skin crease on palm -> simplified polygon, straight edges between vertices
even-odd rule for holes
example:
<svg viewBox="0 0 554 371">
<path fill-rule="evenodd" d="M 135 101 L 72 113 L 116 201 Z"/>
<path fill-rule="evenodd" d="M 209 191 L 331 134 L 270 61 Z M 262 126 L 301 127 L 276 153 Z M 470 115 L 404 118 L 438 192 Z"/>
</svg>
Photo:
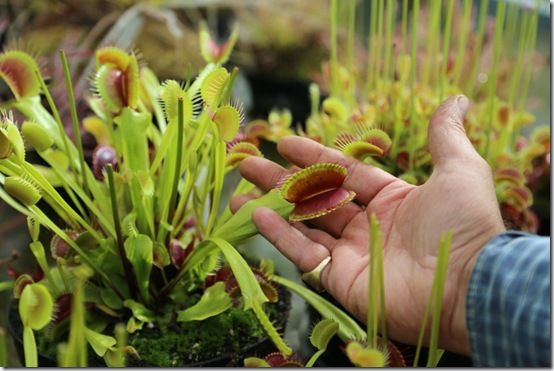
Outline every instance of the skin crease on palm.
<svg viewBox="0 0 554 371">
<path fill-rule="evenodd" d="M 381 170 L 346 157 L 336 150 L 327 148 L 309 139 L 291 136 L 282 139 L 278 145 L 279 153 L 297 167 L 303 167 L 322 162 L 338 163 L 348 168 L 348 175 L 343 186 L 358 193 L 356 199 L 344 207 L 307 223 L 290 223 L 268 208 L 258 208 L 253 215 L 253 220 L 261 234 L 275 246 L 304 272 L 310 271 L 331 253 L 332 259 L 321 274 L 324 288 L 355 316 L 365 322 L 367 313 L 369 214 L 375 213 L 381 225 L 384 259 L 387 329 L 392 339 L 411 344 L 416 344 L 425 306 L 433 283 L 440 236 L 447 231 L 452 231 L 452 243 L 442 307 L 439 344 L 442 348 L 466 355 L 471 354 L 465 318 L 465 299 L 472 269 L 479 252 L 488 241 L 505 230 L 496 199 L 490 167 L 474 149 L 465 133 L 463 119 L 470 103 L 464 95 L 448 98 L 431 117 L 428 135 L 429 148 L 435 168 L 428 181 L 420 186 L 413 186 Z M 267 159 L 251 157 L 243 161 L 240 170 L 243 176 L 265 191 L 275 187 L 289 171 Z M 231 201 L 231 209 L 235 211 L 253 196 L 240 194 Z"/>
</svg>

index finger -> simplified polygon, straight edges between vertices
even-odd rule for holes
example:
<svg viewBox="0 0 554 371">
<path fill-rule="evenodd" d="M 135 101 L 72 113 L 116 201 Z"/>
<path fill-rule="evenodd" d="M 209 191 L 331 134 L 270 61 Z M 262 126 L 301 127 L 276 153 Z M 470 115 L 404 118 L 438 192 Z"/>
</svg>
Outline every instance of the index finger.
<svg viewBox="0 0 554 371">
<path fill-rule="evenodd" d="M 344 187 L 357 193 L 356 199 L 360 202 L 366 205 L 374 198 L 376 194 L 388 185 L 397 180 L 394 176 L 378 168 L 363 163 L 353 158 L 348 157 L 337 150 L 326 147 L 310 139 L 296 136 L 287 136 L 279 141 L 278 146 L 278 152 L 290 162 L 301 167 L 305 167 L 313 164 L 325 162 L 336 163 L 347 168 L 348 174 L 344 182 Z"/>
</svg>

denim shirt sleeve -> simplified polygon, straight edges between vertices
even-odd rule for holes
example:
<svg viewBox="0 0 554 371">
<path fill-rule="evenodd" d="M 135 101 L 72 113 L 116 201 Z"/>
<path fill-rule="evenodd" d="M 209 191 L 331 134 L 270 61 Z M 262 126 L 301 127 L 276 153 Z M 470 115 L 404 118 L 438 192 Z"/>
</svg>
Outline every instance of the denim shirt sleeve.
<svg viewBox="0 0 554 371">
<path fill-rule="evenodd" d="M 488 243 L 480 253 L 472 273 L 468 290 L 466 305 L 467 323 L 474 366 L 510 367 L 551 366 L 551 340 L 550 314 L 551 310 L 550 273 L 550 238 L 519 232 L 506 232 L 496 237 Z"/>
</svg>

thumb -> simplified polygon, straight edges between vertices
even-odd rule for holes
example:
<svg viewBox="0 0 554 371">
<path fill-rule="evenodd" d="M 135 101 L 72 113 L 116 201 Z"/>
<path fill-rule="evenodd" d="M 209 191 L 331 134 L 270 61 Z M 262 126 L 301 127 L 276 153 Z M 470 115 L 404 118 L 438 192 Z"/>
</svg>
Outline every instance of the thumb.
<svg viewBox="0 0 554 371">
<path fill-rule="evenodd" d="M 472 161 L 479 157 L 479 156 L 467 136 L 462 122 L 469 107 L 469 100 L 463 94 L 451 97 L 444 101 L 431 117 L 428 130 L 429 144 L 429 148 L 434 164 L 438 167 L 445 165 L 454 160 Z"/>
</svg>

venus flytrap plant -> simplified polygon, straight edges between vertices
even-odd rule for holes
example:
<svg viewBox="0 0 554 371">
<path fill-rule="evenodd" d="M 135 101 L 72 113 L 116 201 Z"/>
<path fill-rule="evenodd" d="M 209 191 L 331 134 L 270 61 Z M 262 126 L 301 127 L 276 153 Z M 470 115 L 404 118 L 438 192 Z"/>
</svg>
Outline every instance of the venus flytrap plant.
<svg viewBox="0 0 554 371">
<path fill-rule="evenodd" d="M 384 367 L 388 365 L 395 366 L 400 366 L 394 363 L 400 360 L 400 364 L 405 363 L 401 356 L 394 359 L 390 357 L 393 352 L 396 356 L 399 353 L 393 344 L 389 342 L 387 338 L 384 281 L 383 252 L 380 227 L 375 214 L 371 214 L 368 219 L 370 227 L 369 255 L 368 292 L 368 305 L 366 325 L 367 325 L 367 335 L 365 341 L 355 339 L 346 345 L 346 353 L 352 363 L 357 366 L 366 367 Z"/>
<path fill-rule="evenodd" d="M 270 207 L 287 218 L 294 207 L 276 191 L 250 202 L 232 216 L 226 207 L 222 214 L 221 200 L 226 175 L 248 156 L 261 156 L 261 151 L 240 132 L 243 115 L 239 104 L 231 101 L 231 89 L 238 70 L 229 71 L 221 66 L 230 50 L 223 48 L 191 84 L 182 85 L 175 81 L 158 82 L 148 71 L 143 72 L 134 54 L 114 47 L 105 47 L 96 52 L 97 69 L 92 80 L 94 96 L 88 101 L 95 115 L 86 117 L 84 126 L 99 141 L 90 163 L 85 160 L 82 142 L 77 137 L 74 144 L 64 131 L 60 116 L 37 65 L 27 68 L 47 98 L 52 115 L 38 101 L 38 89 L 31 90 L 34 101 L 19 95 L 12 105 L 27 118 L 20 131 L 8 114 L 1 121 L 0 198 L 27 216 L 33 241 L 29 246 L 46 277 L 35 283 L 31 277 L 21 276 L 14 294 L 27 299 L 26 285 L 40 285 L 60 310 L 60 315 L 47 327 L 31 324 L 43 337 L 68 344 L 60 345 L 59 360 L 61 365 L 86 365 L 89 346 L 97 357 L 112 365 L 123 365 L 127 355 L 138 353 L 148 358 L 147 347 L 128 348 L 139 341 L 142 331 L 158 326 L 163 329 L 212 319 L 238 309 L 258 320 L 257 331 L 264 331 L 282 354 L 290 355 L 294 352 L 285 342 L 267 311 L 278 299 L 278 292 L 269 279 L 249 265 L 234 246 L 257 233 L 251 217 L 254 207 Z M 223 262 L 227 263 L 234 283 L 230 291 L 218 285 L 209 288 L 197 285 Z M 73 130 L 79 137 L 80 127 L 73 95 L 69 64 L 63 50 L 60 54 L 68 92 Z M 56 186 L 26 159 L 25 141 L 48 164 L 46 168 L 57 181 Z M 114 329 L 107 317 L 123 319 L 130 340 L 124 340 L 119 328 L 118 341 L 109 335 Z M 49 255 L 38 239 L 40 228 L 53 234 Z M 30 363 L 36 362 L 34 343 L 26 329 L 26 349 Z M 63 222 L 59 225 L 41 209 L 46 202 Z M 243 180 L 237 190 L 241 192 L 254 187 Z M 91 316 L 84 316 L 84 306 L 91 309 Z M 65 189 L 67 199 L 57 188 Z M 174 319 L 163 313 L 176 313 Z"/>
<path fill-rule="evenodd" d="M 494 2 L 496 10 L 494 33 L 487 29 L 490 0 L 481 1 L 478 9 L 472 9 L 472 2 L 463 0 L 458 7 L 455 1 L 374 1 L 369 2 L 370 18 L 366 66 L 350 65 L 352 36 L 348 38 L 346 48 L 341 48 L 339 37 L 343 24 L 347 35 L 352 26 L 344 18 L 343 7 L 350 10 L 353 2 L 331 2 L 330 66 L 323 65 L 323 82 L 321 88 L 310 85 L 311 112 L 304 129 L 297 127 L 297 133 L 315 140 L 374 166 L 379 167 L 412 184 L 423 184 L 431 174 L 433 166 L 427 147 L 427 126 L 432 113 L 447 96 L 463 93 L 473 102 L 464 122 L 464 127 L 477 151 L 484 156 L 494 171 L 507 165 L 521 169 L 530 165 L 524 155 L 529 145 L 523 139 L 521 130 L 534 121 L 534 117 L 526 111 L 528 88 L 535 64 L 530 61 L 535 53 L 538 12 L 538 6 L 523 7 L 502 1 Z M 503 217 L 517 229 L 537 231 L 537 223 L 530 206 L 513 208 L 513 204 L 518 204 L 512 192 L 505 193 L 504 186 L 497 184 L 497 193 L 502 194 Z M 250 140 L 264 139 L 277 142 L 288 133 L 278 130 L 279 123 L 272 124 L 271 120 L 254 120 L 247 125 L 247 134 Z M 375 139 L 386 145 L 387 150 L 382 153 L 372 146 Z M 372 129 L 380 133 L 378 138 L 368 138 L 359 131 L 367 133 Z M 461 7 L 460 22 L 454 22 L 457 8 Z M 528 177 L 522 186 L 529 189 L 533 181 Z M 319 90 L 329 95 L 319 103 Z M 396 40 L 400 40 L 400 48 L 395 47 Z M 509 45 L 516 39 L 515 48 Z M 472 11 L 477 16 L 472 20 Z"/>
</svg>

